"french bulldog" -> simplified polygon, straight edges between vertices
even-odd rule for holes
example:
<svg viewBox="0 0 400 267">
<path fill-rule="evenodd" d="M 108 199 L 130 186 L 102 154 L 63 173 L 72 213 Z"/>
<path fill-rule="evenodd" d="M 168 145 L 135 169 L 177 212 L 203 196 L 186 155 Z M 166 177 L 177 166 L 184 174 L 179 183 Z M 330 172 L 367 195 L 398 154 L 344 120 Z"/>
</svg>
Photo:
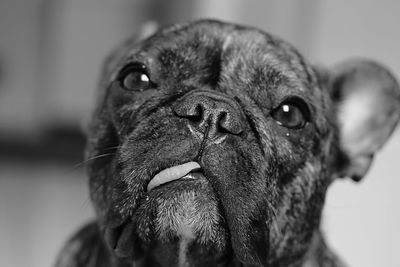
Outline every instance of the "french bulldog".
<svg viewBox="0 0 400 267">
<path fill-rule="evenodd" d="M 320 230 L 321 215 L 328 186 L 337 179 L 348 178 L 359 181 L 364 177 L 375 155 L 392 133 L 400 117 L 400 92 L 398 83 L 386 68 L 370 60 L 352 59 L 329 68 L 316 67 L 306 61 L 294 47 L 279 38 L 255 28 L 212 20 L 203 20 L 163 28 L 141 42 L 130 40 L 117 49 L 107 60 L 101 76 L 96 107 L 88 130 L 86 151 L 91 199 L 98 219 L 82 229 L 66 244 L 57 261 L 57 267 L 188 266 L 345 266 L 328 247 Z"/>
</svg>

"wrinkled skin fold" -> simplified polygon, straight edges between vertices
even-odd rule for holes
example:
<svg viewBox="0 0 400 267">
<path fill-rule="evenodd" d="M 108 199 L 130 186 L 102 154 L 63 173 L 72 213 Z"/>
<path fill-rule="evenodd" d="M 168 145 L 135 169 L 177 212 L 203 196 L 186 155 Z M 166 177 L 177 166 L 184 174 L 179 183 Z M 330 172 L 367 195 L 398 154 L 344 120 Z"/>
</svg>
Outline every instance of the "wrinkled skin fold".
<svg viewBox="0 0 400 267">
<path fill-rule="evenodd" d="M 397 82 L 387 70 L 374 62 L 363 60 L 353 60 L 329 69 L 315 69 L 291 45 L 280 39 L 257 29 L 215 21 L 200 21 L 164 28 L 141 42 L 130 41 L 115 51 L 107 61 L 101 77 L 99 95 L 88 133 L 87 157 L 91 198 L 97 214 L 97 221 L 85 228 L 71 240 L 58 261 L 58 266 L 343 266 L 327 247 L 319 230 L 325 195 L 329 185 L 337 178 L 349 177 L 358 180 L 366 173 L 373 155 L 388 138 L 398 121 L 400 100 Z M 147 191 L 148 182 L 160 171 L 189 162 L 197 162 L 201 168 L 188 179 L 181 179 L 167 183 Z M 152 83 L 143 89 L 143 83 L 128 89 L 121 77 L 132 64 L 141 66 Z M 348 104 L 360 96 L 371 96 L 365 103 L 384 106 L 378 113 L 370 112 L 358 117 Z M 277 111 L 287 102 L 286 108 L 297 108 L 302 112 L 293 117 L 282 117 Z M 346 120 L 351 117 L 360 118 L 357 122 L 358 128 L 343 127 L 352 123 Z M 303 119 L 304 123 L 292 127 L 293 123 Z M 354 145 L 354 135 L 361 145 Z"/>
</svg>

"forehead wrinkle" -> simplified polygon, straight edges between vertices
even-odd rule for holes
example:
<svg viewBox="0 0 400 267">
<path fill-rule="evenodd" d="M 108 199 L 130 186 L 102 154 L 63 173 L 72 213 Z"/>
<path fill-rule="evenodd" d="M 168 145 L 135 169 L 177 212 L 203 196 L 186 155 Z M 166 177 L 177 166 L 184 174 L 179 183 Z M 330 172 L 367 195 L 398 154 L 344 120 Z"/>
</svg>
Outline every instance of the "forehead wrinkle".
<svg viewBox="0 0 400 267">
<path fill-rule="evenodd" d="M 301 61 L 296 53 L 294 53 L 289 49 L 288 51 L 289 44 L 274 40 L 271 36 L 256 31 L 246 32 L 238 31 L 230 34 L 226 37 L 223 43 L 222 48 L 221 58 L 226 60 L 228 57 L 228 62 L 226 62 L 226 70 L 234 70 L 242 66 L 245 66 L 250 69 L 262 68 L 262 70 L 267 74 L 268 68 L 272 68 L 287 78 L 294 87 L 304 91 L 304 86 L 302 79 L 298 73 L 306 71 L 301 65 Z M 234 53 L 234 57 L 229 56 Z M 223 75 L 229 73 L 222 73 Z"/>
<path fill-rule="evenodd" d="M 275 53 L 266 53 L 262 55 L 261 61 L 265 73 L 267 73 L 269 68 L 274 70 L 288 81 L 288 85 L 292 88 L 295 88 L 296 90 L 305 91 L 305 86 L 298 74 L 293 67 L 293 65 L 285 60 L 282 60 L 280 56 Z"/>
</svg>

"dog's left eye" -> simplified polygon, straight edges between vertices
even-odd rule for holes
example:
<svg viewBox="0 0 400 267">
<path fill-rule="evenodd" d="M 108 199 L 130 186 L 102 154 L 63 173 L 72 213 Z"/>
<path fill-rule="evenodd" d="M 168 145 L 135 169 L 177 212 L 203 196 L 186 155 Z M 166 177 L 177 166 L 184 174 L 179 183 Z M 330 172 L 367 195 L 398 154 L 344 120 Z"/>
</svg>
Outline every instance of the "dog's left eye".
<svg viewBox="0 0 400 267">
<path fill-rule="evenodd" d="M 151 83 L 150 78 L 144 65 L 139 63 L 132 63 L 123 68 L 118 76 L 118 80 L 120 84 L 121 87 L 127 90 L 132 91 L 143 91 L 151 87 Z"/>
<path fill-rule="evenodd" d="M 276 120 L 278 124 L 291 129 L 299 129 L 304 127 L 310 118 L 310 113 L 307 104 L 302 100 L 298 98 L 292 98 L 282 102 L 277 108 L 272 111 L 271 116 Z"/>
</svg>

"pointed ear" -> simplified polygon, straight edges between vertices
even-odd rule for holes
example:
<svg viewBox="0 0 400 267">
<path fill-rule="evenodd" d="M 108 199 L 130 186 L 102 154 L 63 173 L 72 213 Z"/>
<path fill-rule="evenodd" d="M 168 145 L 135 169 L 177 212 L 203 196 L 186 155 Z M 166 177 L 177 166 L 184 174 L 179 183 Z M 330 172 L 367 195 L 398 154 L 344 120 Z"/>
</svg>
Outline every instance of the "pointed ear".
<svg viewBox="0 0 400 267">
<path fill-rule="evenodd" d="M 399 86 L 395 78 L 390 74 L 388 70 L 375 62 L 364 60 L 350 60 L 334 67 L 329 73 L 326 80 L 333 101 L 338 125 L 340 149 L 346 159 L 346 163 L 338 171 L 338 177 L 350 177 L 356 181 L 361 180 L 368 170 L 375 154 L 384 144 L 390 136 L 400 118 L 400 93 Z"/>
</svg>

